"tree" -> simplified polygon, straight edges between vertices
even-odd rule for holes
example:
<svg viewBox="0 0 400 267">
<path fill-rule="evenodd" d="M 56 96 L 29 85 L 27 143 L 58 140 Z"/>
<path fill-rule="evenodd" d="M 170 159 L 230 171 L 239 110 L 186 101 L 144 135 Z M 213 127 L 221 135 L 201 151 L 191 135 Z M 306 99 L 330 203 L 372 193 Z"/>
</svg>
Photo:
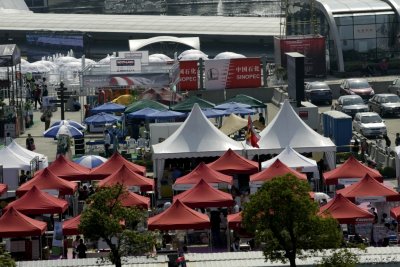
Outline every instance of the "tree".
<svg viewBox="0 0 400 267">
<path fill-rule="evenodd" d="M 328 257 L 323 258 L 323 259 L 318 266 L 321 267 L 355 267 L 359 262 L 359 257 L 346 248 L 344 249 L 338 250 L 333 252 L 333 254 Z"/>
<path fill-rule="evenodd" d="M 245 204 L 243 215 L 243 220 L 245 228 L 250 232 L 254 233 L 257 243 L 261 245 L 265 258 L 274 261 L 290 262 L 290 266 L 296 266 L 296 257 L 303 258 L 323 249 L 328 248 L 336 248 L 341 244 L 342 236 L 339 226 L 336 220 L 332 218 L 323 218 L 316 215 L 319 210 L 318 206 L 309 196 L 310 187 L 308 183 L 288 174 L 288 175 L 275 178 L 267 182 L 250 198 L 250 202 Z M 308 250 L 305 256 L 304 250 Z"/>
<path fill-rule="evenodd" d="M 138 228 L 144 225 L 146 218 L 145 211 L 139 209 L 134 207 L 122 207 L 121 200 L 125 197 L 128 192 L 122 185 L 117 185 L 110 187 L 103 187 L 98 189 L 88 200 L 88 207 L 82 212 L 79 229 L 85 237 L 94 240 L 103 239 L 111 249 L 108 260 L 112 262 L 117 267 L 122 267 L 122 259 L 127 256 L 141 255 L 147 252 L 152 251 L 155 244 L 155 239 L 152 233 L 145 231 L 139 231 Z"/>
<path fill-rule="evenodd" d="M 5 267 L 15 267 L 16 265 L 15 261 L 14 260 L 11 256 L 10 253 L 5 250 L 3 245 L 0 245 L 0 266 Z"/>
</svg>

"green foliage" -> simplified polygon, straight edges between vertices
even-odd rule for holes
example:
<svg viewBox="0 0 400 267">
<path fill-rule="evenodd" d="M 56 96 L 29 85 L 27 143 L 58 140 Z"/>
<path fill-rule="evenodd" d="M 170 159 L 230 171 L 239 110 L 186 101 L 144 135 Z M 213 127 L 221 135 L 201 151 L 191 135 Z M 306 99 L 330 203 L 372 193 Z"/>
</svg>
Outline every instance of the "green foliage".
<svg viewBox="0 0 400 267">
<path fill-rule="evenodd" d="M 333 254 L 327 257 L 324 257 L 320 264 L 316 266 L 323 267 L 354 267 L 359 263 L 359 259 L 358 256 L 351 252 L 350 250 L 346 249 L 341 249 L 333 252 Z"/>
<path fill-rule="evenodd" d="M 9 253 L 9 252 L 6 251 L 2 245 L 0 247 L 0 266 L 5 267 L 15 267 L 16 265 L 15 261 L 14 260 Z"/>
<path fill-rule="evenodd" d="M 385 167 L 383 169 L 379 170 L 382 176 L 386 178 L 392 178 L 396 177 L 396 170 L 393 168 L 389 166 Z"/>
<path fill-rule="evenodd" d="M 79 228 L 86 238 L 93 240 L 97 240 L 101 238 L 107 243 L 111 250 L 109 259 L 116 267 L 121 266 L 121 261 L 123 257 L 135 255 L 142 255 L 152 250 L 155 244 L 155 238 L 151 232 L 137 230 L 145 224 L 146 216 L 145 211 L 132 207 L 122 207 L 121 200 L 125 197 L 128 192 L 122 185 L 114 185 L 116 186 L 99 188 L 88 200 L 89 206 L 82 212 Z M 116 243 L 111 242 L 112 237 L 116 237 Z"/>
<path fill-rule="evenodd" d="M 309 196 L 310 187 L 307 182 L 302 181 L 291 175 L 285 175 L 287 176 L 277 177 L 271 181 L 264 183 L 260 190 L 250 198 L 250 202 L 245 205 L 243 215 L 243 221 L 247 231 L 254 233 L 257 241 L 262 247 L 266 259 L 274 261 L 290 262 L 291 266 L 296 266 L 295 261 L 296 257 L 302 258 L 306 257 L 303 253 L 305 249 L 312 254 L 323 249 L 330 248 L 337 248 L 341 243 L 342 239 L 342 235 L 336 220 L 332 218 L 323 218 L 316 215 L 319 210 L 318 205 Z"/>
</svg>

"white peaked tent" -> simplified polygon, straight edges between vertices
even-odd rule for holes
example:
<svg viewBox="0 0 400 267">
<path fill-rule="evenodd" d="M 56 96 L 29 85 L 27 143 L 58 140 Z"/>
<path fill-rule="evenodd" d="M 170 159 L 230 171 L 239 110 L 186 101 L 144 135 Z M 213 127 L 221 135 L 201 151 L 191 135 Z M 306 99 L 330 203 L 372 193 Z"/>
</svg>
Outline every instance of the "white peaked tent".
<svg viewBox="0 0 400 267">
<path fill-rule="evenodd" d="M 213 156 L 219 156 L 225 153 L 229 148 L 241 154 L 242 154 L 244 148 L 242 144 L 228 137 L 211 123 L 202 112 L 198 104 L 195 104 L 190 114 L 178 129 L 169 137 L 164 141 L 158 144 L 152 145 L 155 175 L 160 182 L 163 174 L 165 159 L 174 158 L 187 158 Z"/>
<path fill-rule="evenodd" d="M 19 145 L 14 139 L 7 147 L 13 151 L 13 152 L 21 157 L 22 157 L 31 161 L 32 160 L 36 157 L 38 157 L 39 163 L 39 169 L 43 169 L 47 167 L 48 167 L 48 159 L 45 155 L 31 151 Z"/>
<path fill-rule="evenodd" d="M 297 114 L 288 100 L 285 100 L 281 108 L 275 117 L 260 134 L 260 140 L 258 141 L 259 149 L 255 148 L 247 148 L 247 154 L 249 158 L 257 154 L 266 154 L 279 153 L 288 146 L 301 153 L 310 152 L 325 152 L 327 163 L 332 170 L 335 166 L 335 159 L 336 145 L 328 138 L 321 135 L 308 126 Z"/>
<path fill-rule="evenodd" d="M 317 164 L 315 160 L 306 157 L 300 154 L 290 147 L 286 147 L 280 154 L 273 158 L 269 160 L 262 162 L 261 166 L 263 170 L 270 166 L 278 159 L 283 163 L 289 167 L 303 173 L 308 172 L 312 172 L 314 178 L 319 179 L 319 172 Z"/>
</svg>

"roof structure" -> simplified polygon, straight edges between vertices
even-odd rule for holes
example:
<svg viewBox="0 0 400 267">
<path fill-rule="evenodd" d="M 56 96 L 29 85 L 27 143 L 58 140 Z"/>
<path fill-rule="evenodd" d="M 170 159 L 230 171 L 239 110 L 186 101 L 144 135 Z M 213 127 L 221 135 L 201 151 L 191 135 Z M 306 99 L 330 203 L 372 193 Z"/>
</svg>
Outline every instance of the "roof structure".
<svg viewBox="0 0 400 267">
<path fill-rule="evenodd" d="M 63 221 L 62 225 L 63 235 L 77 235 L 81 233 L 78 231 L 78 227 L 80 223 L 81 214 L 77 216 L 72 218 L 68 220 Z"/>
<path fill-rule="evenodd" d="M 353 183 L 360 180 L 367 174 L 372 177 L 382 182 L 383 178 L 381 174 L 376 170 L 368 167 L 357 160 L 354 156 L 350 156 L 344 163 L 335 169 L 324 173 L 323 176 L 326 184 L 329 185 L 342 184 L 346 184 Z"/>
<path fill-rule="evenodd" d="M 340 194 L 337 194 L 334 199 L 333 199 L 325 205 L 320 208 L 319 215 L 324 217 L 328 217 L 330 216 L 334 218 L 341 224 L 351 224 L 372 223 L 374 220 L 374 215 L 367 211 L 359 207 L 346 198 Z"/>
<path fill-rule="evenodd" d="M 203 178 L 194 187 L 173 197 L 174 201 L 179 200 L 186 205 L 192 208 L 200 208 L 223 207 L 231 207 L 234 203 L 232 195 L 219 190 L 214 188 L 207 183 Z"/>
<path fill-rule="evenodd" d="M 135 186 L 140 187 L 141 191 L 150 191 L 154 189 L 154 180 L 143 176 L 135 172 L 130 168 L 128 166 L 122 165 L 119 169 L 109 176 L 98 183 L 98 186 L 102 187 L 105 186 L 110 186 L 114 185 L 119 184 L 129 187 Z"/>
<path fill-rule="evenodd" d="M 77 190 L 78 186 L 75 182 L 71 182 L 58 177 L 47 168 L 43 170 L 43 171 L 36 175 L 30 180 L 23 184 L 16 190 L 16 195 L 21 196 L 31 189 L 34 186 L 41 190 L 48 189 L 52 189 L 60 191 L 60 195 L 73 195 L 76 190 Z"/>
<path fill-rule="evenodd" d="M 8 185 L 6 184 L 0 184 L 0 195 L 5 194 L 3 193 L 7 192 L 8 188 Z"/>
<path fill-rule="evenodd" d="M 90 176 L 91 176 L 93 180 L 100 180 L 110 175 L 115 173 L 123 166 L 127 167 L 128 169 L 141 175 L 145 175 L 146 173 L 146 168 L 143 166 L 135 164 L 131 162 L 126 159 L 120 154 L 116 151 L 106 162 L 90 171 Z"/>
<path fill-rule="evenodd" d="M 249 160 L 230 149 L 229 149 L 219 158 L 211 163 L 207 164 L 207 166 L 214 170 L 228 175 L 239 174 L 252 174 L 258 172 L 258 163 L 254 161 Z"/>
<path fill-rule="evenodd" d="M 13 168 L 25 170 L 31 170 L 30 160 L 26 158 L 16 154 L 12 149 L 7 146 L 0 149 L 0 165 L 2 165 L 4 169 L 9 168 Z"/>
<path fill-rule="evenodd" d="M 214 170 L 209 167 L 202 161 L 199 165 L 188 174 L 181 177 L 176 180 L 173 186 L 174 190 L 185 189 L 190 188 L 196 184 L 201 180 L 203 180 L 208 183 L 213 184 L 232 184 L 233 180 L 232 176 L 226 175 Z"/>
<path fill-rule="evenodd" d="M 72 161 L 66 159 L 64 155 L 60 155 L 57 159 L 50 164 L 47 168 L 49 170 L 55 175 L 69 181 L 82 180 L 86 180 L 90 178 L 88 176 L 90 169 L 82 166 Z M 41 170 L 37 172 L 36 171 L 35 176 L 40 174 L 40 173 L 44 171 L 45 170 Z"/>
<path fill-rule="evenodd" d="M 20 198 L 8 204 L 4 209 L 7 210 L 12 207 L 21 212 L 22 213 L 31 215 L 50 214 L 63 213 L 68 207 L 68 203 L 66 200 L 60 199 L 49 194 L 41 191 L 35 186 L 30 190 L 26 193 Z"/>
<path fill-rule="evenodd" d="M 240 213 L 230 214 L 227 217 L 228 225 L 230 229 L 239 229 L 241 228 L 242 218 L 242 212 L 238 212 Z"/>
<path fill-rule="evenodd" d="M 196 104 L 197 103 L 200 107 L 202 109 L 210 108 L 214 108 L 215 106 L 215 104 L 203 99 L 196 96 L 190 96 L 190 97 L 175 105 L 171 107 L 171 110 L 182 112 L 190 112 L 193 108 L 194 104 Z"/>
<path fill-rule="evenodd" d="M 44 233 L 47 228 L 47 223 L 33 219 L 19 212 L 13 208 L 9 208 L 0 218 L 0 238 L 12 238 L 21 237 L 36 236 L 40 236 Z"/>
<path fill-rule="evenodd" d="M 278 159 L 276 159 L 274 163 L 267 168 L 260 172 L 252 175 L 250 177 L 250 183 L 263 183 L 272 179 L 278 176 L 282 176 L 287 174 L 291 174 L 301 180 L 307 180 L 307 176 L 306 175 L 295 170 L 289 167 L 283 163 Z"/>
<path fill-rule="evenodd" d="M 368 174 L 366 174 L 364 178 L 363 178 L 358 182 L 342 189 L 337 191 L 337 194 L 341 194 L 352 201 L 360 202 L 377 202 L 396 201 L 400 201 L 400 194 L 393 189 L 386 186 Z"/>
<path fill-rule="evenodd" d="M 148 229 L 151 230 L 159 229 L 160 230 L 173 230 L 196 229 L 206 229 L 210 228 L 210 221 L 209 217 L 205 214 L 196 211 L 183 204 L 180 200 L 176 200 L 170 207 L 163 212 L 148 219 Z"/>
<path fill-rule="evenodd" d="M 122 206 L 127 207 L 140 207 L 146 209 L 148 209 L 150 206 L 150 198 L 143 196 L 137 194 L 129 191 L 126 195 L 121 196 L 121 199 L 120 199 Z"/>
<path fill-rule="evenodd" d="M 43 168 L 48 166 L 48 159 L 45 155 L 31 151 L 19 145 L 14 139 L 8 146 L 13 152 L 20 156 L 31 160 L 35 158 L 36 157 L 38 157 L 40 162 L 38 163 L 42 166 L 39 166 Z"/>
</svg>

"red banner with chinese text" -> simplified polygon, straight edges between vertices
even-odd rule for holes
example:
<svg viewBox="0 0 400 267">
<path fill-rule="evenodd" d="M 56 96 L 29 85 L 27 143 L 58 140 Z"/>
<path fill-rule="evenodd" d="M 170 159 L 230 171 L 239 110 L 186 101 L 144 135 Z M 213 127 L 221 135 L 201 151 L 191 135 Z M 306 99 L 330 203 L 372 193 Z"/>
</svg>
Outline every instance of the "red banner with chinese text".
<svg viewBox="0 0 400 267">
<path fill-rule="evenodd" d="M 197 61 L 180 61 L 179 63 L 180 71 L 180 75 L 179 90 L 182 91 L 187 91 L 198 90 L 198 72 Z"/>
<path fill-rule="evenodd" d="M 239 88 L 254 88 L 261 87 L 261 75 L 260 58 L 241 58 L 239 59 L 230 59 L 229 68 L 228 74 L 226 79 L 226 89 Z"/>
</svg>

